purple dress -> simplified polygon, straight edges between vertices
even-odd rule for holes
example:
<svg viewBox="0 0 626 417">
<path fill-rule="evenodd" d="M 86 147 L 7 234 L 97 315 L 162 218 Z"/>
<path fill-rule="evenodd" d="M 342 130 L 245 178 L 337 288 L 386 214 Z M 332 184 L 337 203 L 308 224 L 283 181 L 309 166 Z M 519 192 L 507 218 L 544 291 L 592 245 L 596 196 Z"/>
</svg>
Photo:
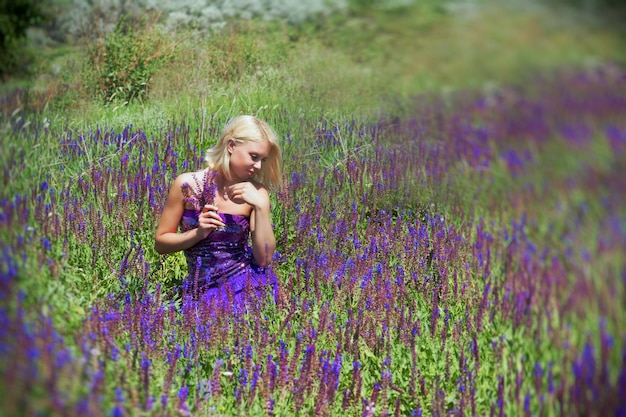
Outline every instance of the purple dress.
<svg viewBox="0 0 626 417">
<path fill-rule="evenodd" d="M 187 279 L 183 284 L 183 293 L 193 294 L 194 299 L 208 299 L 216 297 L 224 302 L 230 298 L 241 301 L 249 296 L 264 297 L 268 288 L 276 292 L 276 277 L 270 267 L 260 267 L 254 260 L 252 251 L 249 245 L 250 225 L 248 216 L 222 213 L 218 213 L 225 225 L 215 230 L 206 238 L 184 251 L 189 273 Z M 198 228 L 198 217 L 201 213 L 201 208 L 206 204 L 212 204 L 215 193 L 214 174 L 208 172 L 201 183 L 196 180 L 196 188 L 186 184 L 183 188 L 186 206 L 193 206 L 193 209 L 185 209 L 180 222 L 180 228 L 182 232 Z"/>
</svg>

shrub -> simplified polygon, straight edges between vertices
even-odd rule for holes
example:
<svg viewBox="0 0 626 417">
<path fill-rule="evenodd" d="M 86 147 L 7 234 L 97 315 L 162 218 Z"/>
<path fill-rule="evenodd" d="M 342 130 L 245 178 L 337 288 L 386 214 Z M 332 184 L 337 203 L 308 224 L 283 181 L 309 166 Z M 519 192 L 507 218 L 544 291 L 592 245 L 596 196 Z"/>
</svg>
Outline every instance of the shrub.
<svg viewBox="0 0 626 417">
<path fill-rule="evenodd" d="M 300 0 L 196 0 L 174 1 L 138 0 L 71 0 L 71 6 L 58 18 L 60 27 L 64 27 L 64 32 L 78 38 L 92 38 L 94 34 L 94 27 L 105 32 L 110 31 L 119 17 L 127 15 L 139 16 L 147 11 L 161 12 L 168 31 L 184 30 L 192 28 L 201 33 L 211 33 L 223 27 L 227 21 L 238 18 L 248 19 L 259 18 L 266 20 L 282 20 L 294 25 L 321 16 L 327 16 L 347 8 L 347 0 L 310 0 L 305 2 Z"/>
<path fill-rule="evenodd" d="M 26 69 L 34 61 L 34 55 L 30 49 L 26 47 L 27 43 L 27 29 L 50 18 L 46 12 L 47 2 L 34 0 L 0 0 L 0 78 L 4 79 L 7 76 Z"/>
<path fill-rule="evenodd" d="M 133 100 L 143 100 L 148 92 L 150 81 L 155 72 L 167 61 L 173 56 L 177 45 L 156 29 L 154 22 L 149 24 L 140 21 L 133 22 L 126 18 L 122 17 L 111 32 L 105 35 L 90 48 L 90 62 L 93 66 L 97 91 L 101 94 L 105 103 L 110 103 L 116 101 L 127 103 Z"/>
</svg>

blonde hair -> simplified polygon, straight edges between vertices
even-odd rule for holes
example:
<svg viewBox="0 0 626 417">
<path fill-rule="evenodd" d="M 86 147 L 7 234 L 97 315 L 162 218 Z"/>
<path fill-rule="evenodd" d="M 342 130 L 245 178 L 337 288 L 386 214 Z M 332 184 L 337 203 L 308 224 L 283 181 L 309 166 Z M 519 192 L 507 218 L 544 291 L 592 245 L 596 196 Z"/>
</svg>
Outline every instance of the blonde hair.
<svg viewBox="0 0 626 417">
<path fill-rule="evenodd" d="M 261 169 L 254 174 L 253 179 L 261 183 L 269 188 L 276 188 L 280 186 L 282 176 L 281 171 L 282 157 L 277 135 L 267 123 L 253 116 L 247 115 L 241 115 L 232 119 L 227 123 L 221 136 L 216 144 L 206 152 L 205 160 L 209 169 L 215 170 L 220 175 L 229 180 L 231 179 L 230 166 L 230 155 L 227 148 L 229 139 L 234 139 L 236 143 L 240 144 L 249 141 L 260 142 L 267 141 L 270 145 L 270 152 L 266 160 L 261 164 Z"/>
</svg>

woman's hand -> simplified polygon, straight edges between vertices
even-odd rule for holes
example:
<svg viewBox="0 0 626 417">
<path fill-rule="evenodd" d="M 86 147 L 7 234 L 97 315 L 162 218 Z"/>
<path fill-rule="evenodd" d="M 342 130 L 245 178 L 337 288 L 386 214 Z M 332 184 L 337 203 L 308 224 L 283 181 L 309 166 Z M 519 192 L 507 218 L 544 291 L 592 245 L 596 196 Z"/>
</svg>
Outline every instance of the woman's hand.
<svg viewBox="0 0 626 417">
<path fill-rule="evenodd" d="M 227 188 L 227 193 L 231 200 L 238 202 L 244 202 L 252 206 L 256 209 L 269 209 L 270 202 L 269 200 L 269 196 L 265 188 L 248 181 L 244 181 L 232 185 Z"/>
<path fill-rule="evenodd" d="M 198 227 L 197 232 L 202 240 L 208 236 L 216 229 L 225 226 L 220 216 L 218 215 L 217 210 L 218 210 L 217 206 L 206 204 L 203 208 L 201 213 L 198 218 Z"/>
<path fill-rule="evenodd" d="M 244 181 L 239 183 L 234 184 L 227 188 L 227 192 L 231 200 L 235 202 L 246 203 L 252 206 L 253 208 L 250 218 L 250 226 L 253 255 L 256 263 L 261 266 L 266 266 L 270 264 L 276 247 L 276 243 L 271 222 L 270 203 L 269 195 L 267 189 L 260 183 Z"/>
</svg>

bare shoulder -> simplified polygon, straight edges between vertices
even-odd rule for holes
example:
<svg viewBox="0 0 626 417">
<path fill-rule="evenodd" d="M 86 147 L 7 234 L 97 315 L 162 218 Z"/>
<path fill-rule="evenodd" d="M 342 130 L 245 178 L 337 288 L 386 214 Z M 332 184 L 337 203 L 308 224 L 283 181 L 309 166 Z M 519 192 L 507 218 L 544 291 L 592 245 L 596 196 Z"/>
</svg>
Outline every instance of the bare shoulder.
<svg viewBox="0 0 626 417">
<path fill-rule="evenodd" d="M 270 197 L 268 189 L 265 186 L 265 185 L 257 181 L 251 180 L 250 183 L 252 183 L 252 184 L 260 194 L 264 196 L 264 198 L 269 198 Z"/>
<path fill-rule="evenodd" d="M 173 182 L 170 188 L 175 187 L 182 189 L 187 189 L 191 192 L 195 191 L 202 190 L 205 171 L 198 171 L 196 172 L 189 172 L 183 173 L 177 176 Z"/>
<path fill-rule="evenodd" d="M 188 172 L 178 175 L 174 181 L 174 183 L 183 185 L 181 184 L 187 183 L 192 184 L 198 182 L 202 183 L 204 176 L 205 172 L 203 171 L 199 171 L 195 172 Z"/>
<path fill-rule="evenodd" d="M 263 192 L 268 193 L 268 191 L 264 184 L 254 180 L 250 180 L 250 182 L 254 185 L 256 189 Z"/>
</svg>

